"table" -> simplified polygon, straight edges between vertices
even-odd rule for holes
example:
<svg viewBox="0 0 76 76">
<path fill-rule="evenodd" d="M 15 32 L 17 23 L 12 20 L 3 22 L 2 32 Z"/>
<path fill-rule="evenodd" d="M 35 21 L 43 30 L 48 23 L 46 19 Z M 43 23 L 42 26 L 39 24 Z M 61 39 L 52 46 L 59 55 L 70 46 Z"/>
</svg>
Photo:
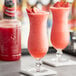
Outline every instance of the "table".
<svg viewBox="0 0 76 76">
<path fill-rule="evenodd" d="M 10 62 L 4 61 L 0 61 L 0 76 L 23 76 L 25 75 L 20 75 L 19 72 L 21 69 L 27 69 L 34 66 L 35 62 L 35 59 L 32 57 L 28 55 L 29 56 L 22 56 L 20 61 L 14 61 Z M 76 76 L 76 65 L 71 66 L 57 67 L 53 67 L 46 65 L 41 65 L 47 68 L 52 69 L 57 71 L 57 75 L 54 76 Z M 50 59 L 56 56 L 54 55 L 56 54 L 48 54 L 42 59 L 46 59 L 50 58 Z M 64 54 L 64 56 L 71 59 L 76 61 L 76 57 L 70 55 Z"/>
</svg>

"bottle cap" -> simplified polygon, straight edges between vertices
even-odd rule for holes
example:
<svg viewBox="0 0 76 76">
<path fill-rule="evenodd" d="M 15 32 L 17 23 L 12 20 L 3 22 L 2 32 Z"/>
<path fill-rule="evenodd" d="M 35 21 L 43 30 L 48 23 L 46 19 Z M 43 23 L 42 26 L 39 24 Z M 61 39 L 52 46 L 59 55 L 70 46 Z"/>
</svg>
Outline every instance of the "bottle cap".
<svg viewBox="0 0 76 76">
<path fill-rule="evenodd" d="M 4 10 L 3 14 L 5 19 L 14 19 L 16 16 L 16 0 L 5 0 L 4 5 Z"/>
</svg>

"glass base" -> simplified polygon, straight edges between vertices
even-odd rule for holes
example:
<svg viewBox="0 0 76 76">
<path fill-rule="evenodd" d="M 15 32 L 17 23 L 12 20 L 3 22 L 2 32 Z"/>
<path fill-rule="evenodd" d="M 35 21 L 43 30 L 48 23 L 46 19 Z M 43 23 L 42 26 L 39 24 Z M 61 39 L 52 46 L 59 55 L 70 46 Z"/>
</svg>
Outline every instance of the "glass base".
<svg viewBox="0 0 76 76">
<path fill-rule="evenodd" d="M 56 58 L 53 58 L 52 61 L 61 62 L 68 62 L 69 59 L 67 57 L 66 59 L 64 55 L 63 57 L 63 53 L 61 49 L 57 49 L 56 56 Z"/>
<path fill-rule="evenodd" d="M 37 72 L 35 68 L 34 68 L 27 70 L 23 69 L 25 70 L 21 69 L 23 70 L 19 73 L 26 75 L 33 76 L 45 76 L 57 74 L 57 72 L 53 70 L 42 67 L 40 68 L 40 72 Z"/>
<path fill-rule="evenodd" d="M 34 68 L 32 68 L 29 70 L 27 71 L 34 73 L 40 73 L 48 71 L 44 68 L 42 67 L 40 67 L 40 71 L 38 71 Z"/>
<path fill-rule="evenodd" d="M 52 58 L 51 61 L 56 62 L 68 62 L 68 60 L 70 59 L 66 58 L 60 57 L 62 58 Z"/>
<path fill-rule="evenodd" d="M 43 59 L 43 63 L 50 66 L 56 67 L 65 66 L 72 65 L 76 65 L 76 61 L 74 61 L 70 59 L 67 60 L 69 61 L 61 62 L 55 61 L 55 59 L 53 59 L 53 61 L 50 59 L 47 60 L 46 58 L 44 61 Z"/>
</svg>

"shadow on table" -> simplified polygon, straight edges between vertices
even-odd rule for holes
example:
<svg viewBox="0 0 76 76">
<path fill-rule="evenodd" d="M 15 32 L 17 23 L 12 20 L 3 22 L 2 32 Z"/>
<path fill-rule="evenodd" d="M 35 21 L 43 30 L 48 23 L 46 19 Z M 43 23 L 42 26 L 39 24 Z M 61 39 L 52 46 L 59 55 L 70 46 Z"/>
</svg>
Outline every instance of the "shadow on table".
<svg viewBox="0 0 76 76">
<path fill-rule="evenodd" d="M 21 62 L 19 61 L 12 61 L 14 62 L 10 61 L 12 62 L 0 61 L 0 76 L 20 76 L 19 72 L 20 70 Z"/>
</svg>

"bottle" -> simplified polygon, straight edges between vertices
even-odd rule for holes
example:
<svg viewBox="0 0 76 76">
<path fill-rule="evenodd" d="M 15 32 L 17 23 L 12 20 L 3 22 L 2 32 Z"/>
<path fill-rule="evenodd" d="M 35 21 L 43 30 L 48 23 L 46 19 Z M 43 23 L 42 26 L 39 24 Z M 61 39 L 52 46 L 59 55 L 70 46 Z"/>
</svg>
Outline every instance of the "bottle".
<svg viewBox="0 0 76 76">
<path fill-rule="evenodd" d="M 21 55 L 21 26 L 20 22 L 16 19 L 16 0 L 5 0 L 4 5 L 3 18 L 0 22 L 0 56 L 1 60 L 8 61 L 15 61 L 20 59 Z"/>
<path fill-rule="evenodd" d="M 76 19 L 76 0 L 74 0 L 72 4 L 72 18 L 75 19 Z"/>
</svg>

